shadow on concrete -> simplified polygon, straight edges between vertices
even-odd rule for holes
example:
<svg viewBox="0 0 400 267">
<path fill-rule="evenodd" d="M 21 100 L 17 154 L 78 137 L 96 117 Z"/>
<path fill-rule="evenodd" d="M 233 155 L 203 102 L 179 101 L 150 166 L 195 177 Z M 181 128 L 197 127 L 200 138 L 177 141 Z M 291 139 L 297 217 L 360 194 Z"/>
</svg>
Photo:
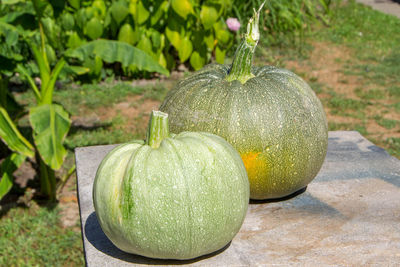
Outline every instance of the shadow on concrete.
<svg viewBox="0 0 400 267">
<path fill-rule="evenodd" d="M 192 259 L 188 260 L 173 260 L 155 259 L 144 257 L 139 255 L 131 254 L 125 252 L 117 248 L 108 238 L 103 232 L 96 216 L 95 212 L 92 212 L 87 219 L 85 225 L 85 234 L 88 241 L 97 249 L 103 253 L 115 258 L 117 258 L 123 261 L 139 264 L 158 265 L 181 265 L 188 264 L 196 262 L 212 257 L 221 253 L 227 249 L 230 246 L 231 242 L 221 249 L 215 252 Z"/>
<path fill-rule="evenodd" d="M 250 204 L 260 204 L 269 203 L 285 201 L 293 198 L 305 192 L 307 188 L 307 186 L 303 188 L 287 196 L 286 196 L 279 198 L 268 199 L 262 200 L 250 199 Z"/>
</svg>

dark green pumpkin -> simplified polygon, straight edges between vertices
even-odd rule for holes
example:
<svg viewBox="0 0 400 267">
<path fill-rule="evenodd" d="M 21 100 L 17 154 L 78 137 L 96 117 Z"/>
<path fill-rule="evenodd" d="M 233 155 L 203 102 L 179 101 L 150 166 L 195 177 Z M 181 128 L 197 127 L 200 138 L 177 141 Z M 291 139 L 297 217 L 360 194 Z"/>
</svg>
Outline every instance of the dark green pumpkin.
<svg viewBox="0 0 400 267">
<path fill-rule="evenodd" d="M 322 105 L 313 91 L 305 81 L 295 74 L 287 70 L 270 66 L 256 67 L 251 66 L 252 56 L 259 37 L 258 30 L 258 11 L 250 21 L 248 27 L 248 32 L 236 53 L 232 66 L 216 64 L 209 65 L 180 81 L 175 88 L 171 90 L 159 109 L 169 114 L 171 131 L 175 132 L 188 131 L 206 131 L 219 135 L 224 138 L 238 150 L 246 167 L 250 184 L 250 198 L 255 199 L 264 199 L 284 197 L 304 187 L 316 176 L 322 165 L 326 154 L 328 137 L 327 121 Z"/>
</svg>

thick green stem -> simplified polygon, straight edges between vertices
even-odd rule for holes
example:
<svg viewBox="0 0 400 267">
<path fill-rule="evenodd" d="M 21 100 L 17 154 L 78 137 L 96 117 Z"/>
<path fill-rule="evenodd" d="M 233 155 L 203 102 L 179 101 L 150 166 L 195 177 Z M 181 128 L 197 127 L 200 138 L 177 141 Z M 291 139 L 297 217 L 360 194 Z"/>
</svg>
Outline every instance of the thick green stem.
<svg viewBox="0 0 400 267">
<path fill-rule="evenodd" d="M 8 78 L 2 76 L 4 75 L 0 74 L 0 107 L 7 107 L 7 101 L 8 83 Z"/>
<path fill-rule="evenodd" d="M 39 172 L 41 189 L 41 193 L 47 197 L 50 199 L 48 200 L 54 201 L 56 198 L 56 182 L 55 171 L 45 164 L 43 160 L 41 159 L 39 155 L 35 158 L 39 161 Z"/>
<path fill-rule="evenodd" d="M 146 140 L 146 144 L 152 147 L 153 148 L 158 148 L 164 138 L 168 138 L 169 136 L 169 129 L 168 114 L 164 113 L 160 111 L 155 111 L 153 110 L 151 114 L 147 132 Z"/>
<path fill-rule="evenodd" d="M 41 53 L 44 61 L 48 69 L 50 69 L 50 66 L 47 57 L 45 42 L 45 34 L 43 28 L 43 26 L 39 18 L 39 28 L 41 43 Z"/>
<path fill-rule="evenodd" d="M 249 21 L 247 27 L 247 32 L 241 43 L 237 49 L 235 53 L 234 59 L 228 74 L 225 79 L 229 81 L 239 80 L 243 85 L 244 83 L 255 75 L 251 73 L 252 61 L 255 49 L 259 40 L 260 35 L 259 32 L 259 18 L 260 12 L 265 2 L 260 6 L 259 11 L 254 11 L 254 15 Z"/>
</svg>

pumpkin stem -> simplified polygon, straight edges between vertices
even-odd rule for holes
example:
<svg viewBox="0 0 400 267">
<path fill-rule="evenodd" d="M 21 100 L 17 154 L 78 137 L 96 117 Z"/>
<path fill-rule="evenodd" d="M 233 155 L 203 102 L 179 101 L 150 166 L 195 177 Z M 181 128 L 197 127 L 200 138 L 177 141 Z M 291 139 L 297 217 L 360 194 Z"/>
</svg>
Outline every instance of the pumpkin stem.
<svg viewBox="0 0 400 267">
<path fill-rule="evenodd" d="M 160 111 L 155 111 L 153 110 L 151 114 L 147 132 L 146 137 L 146 144 L 152 147 L 153 148 L 158 148 L 164 138 L 168 138 L 169 136 L 169 129 L 168 114 L 164 113 Z"/>
<path fill-rule="evenodd" d="M 225 79 L 228 81 L 232 81 L 237 80 L 243 84 L 248 80 L 253 77 L 255 77 L 255 75 L 251 73 L 252 61 L 254 52 L 260 37 L 259 30 L 259 17 L 261 10 L 265 3 L 263 2 L 257 12 L 254 8 L 254 13 L 253 17 L 249 21 L 247 27 L 247 32 L 238 48 L 235 53 L 233 61 L 228 74 Z"/>
</svg>

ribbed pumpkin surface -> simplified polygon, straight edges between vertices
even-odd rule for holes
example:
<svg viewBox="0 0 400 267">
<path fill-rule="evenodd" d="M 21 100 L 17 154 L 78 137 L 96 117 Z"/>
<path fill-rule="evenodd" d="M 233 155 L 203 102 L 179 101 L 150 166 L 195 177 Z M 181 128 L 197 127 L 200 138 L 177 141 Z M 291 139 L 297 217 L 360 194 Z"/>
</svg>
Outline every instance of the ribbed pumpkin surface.
<svg viewBox="0 0 400 267">
<path fill-rule="evenodd" d="M 225 80 L 230 67 L 218 64 L 212 64 L 184 79 L 169 93 L 159 109 L 169 114 L 170 128 L 172 132 L 191 131 L 205 131 L 217 134 L 224 138 L 238 150 L 246 167 L 250 184 L 250 197 L 256 199 L 279 198 L 290 194 L 306 186 L 317 174 L 324 160 L 327 149 L 327 123 L 323 107 L 313 91 L 302 79 L 290 71 L 269 66 L 256 68 L 252 68 L 251 73 L 256 76 L 248 80 L 243 84 L 236 80 L 230 82 Z"/>
<path fill-rule="evenodd" d="M 96 174 L 93 192 L 95 210 L 101 226 L 108 238 L 119 248 L 127 252 L 155 258 L 189 259 L 213 252 L 223 247 L 231 241 L 242 225 L 248 205 L 249 187 L 246 171 L 238 153 L 223 138 L 207 133 L 182 133 L 171 138 L 164 139 L 156 150 L 141 143 L 131 143 L 119 146 L 110 152 L 102 162 Z"/>
</svg>

